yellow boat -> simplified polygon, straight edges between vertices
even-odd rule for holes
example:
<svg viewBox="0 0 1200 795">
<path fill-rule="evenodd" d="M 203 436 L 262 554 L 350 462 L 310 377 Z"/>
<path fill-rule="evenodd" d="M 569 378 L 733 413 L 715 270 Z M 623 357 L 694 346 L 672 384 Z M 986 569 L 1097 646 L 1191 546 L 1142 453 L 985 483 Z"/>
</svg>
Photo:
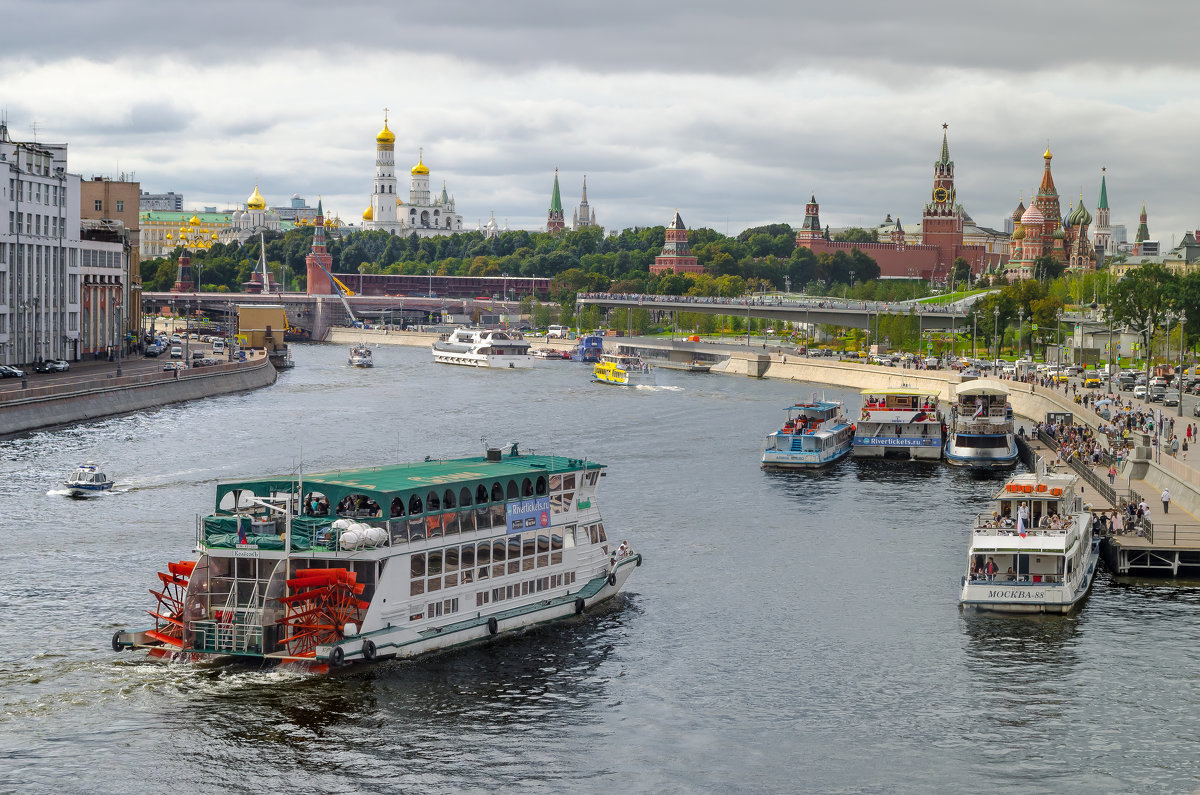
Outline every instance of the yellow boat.
<svg viewBox="0 0 1200 795">
<path fill-rule="evenodd" d="M 653 377 L 650 366 L 642 361 L 639 356 L 620 354 L 606 354 L 593 366 L 593 377 L 597 382 L 619 385 L 653 385 Z"/>
</svg>

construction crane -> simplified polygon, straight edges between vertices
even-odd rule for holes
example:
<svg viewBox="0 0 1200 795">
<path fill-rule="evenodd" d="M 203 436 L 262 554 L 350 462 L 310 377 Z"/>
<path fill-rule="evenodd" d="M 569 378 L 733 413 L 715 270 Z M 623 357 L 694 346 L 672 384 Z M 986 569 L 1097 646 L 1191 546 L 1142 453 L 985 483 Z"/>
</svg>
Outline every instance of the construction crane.
<svg viewBox="0 0 1200 795">
<path fill-rule="evenodd" d="M 352 291 L 323 266 L 319 258 L 316 258 L 316 262 L 329 279 L 344 307 L 347 314 L 351 321 L 351 326 L 359 326 L 360 322 L 353 312 L 346 297 L 355 295 Z"/>
</svg>

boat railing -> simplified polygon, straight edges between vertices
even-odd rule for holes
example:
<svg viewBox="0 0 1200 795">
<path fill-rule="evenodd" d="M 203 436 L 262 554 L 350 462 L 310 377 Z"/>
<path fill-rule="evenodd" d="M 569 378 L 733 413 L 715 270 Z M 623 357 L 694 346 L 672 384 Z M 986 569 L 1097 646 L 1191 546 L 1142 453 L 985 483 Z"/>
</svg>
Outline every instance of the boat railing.
<svg viewBox="0 0 1200 795">
<path fill-rule="evenodd" d="M 994 513 L 982 513 L 977 516 L 973 528 L 976 535 L 1019 536 L 1015 520 L 1002 518 L 997 519 Z M 1072 525 L 1068 524 L 1068 526 L 1060 528 L 1033 526 L 1026 528 L 1026 536 L 1063 536 L 1069 533 Z"/>
<path fill-rule="evenodd" d="M 1008 586 L 1028 587 L 1049 584 L 1062 584 L 1064 580 L 1063 575 L 1057 574 L 1003 574 L 998 572 L 990 577 L 976 573 L 964 577 L 966 584 L 977 585 L 991 585 L 1000 584 Z"/>
</svg>

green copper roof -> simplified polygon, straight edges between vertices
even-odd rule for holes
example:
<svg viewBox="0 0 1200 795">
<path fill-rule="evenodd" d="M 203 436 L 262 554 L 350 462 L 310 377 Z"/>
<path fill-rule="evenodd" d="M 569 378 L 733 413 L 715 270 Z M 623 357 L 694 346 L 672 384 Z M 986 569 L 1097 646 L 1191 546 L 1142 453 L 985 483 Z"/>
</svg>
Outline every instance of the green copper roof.
<svg viewBox="0 0 1200 795">
<path fill-rule="evenodd" d="M 947 134 L 944 130 L 941 152 L 941 156 L 939 162 L 940 164 L 945 165 L 950 163 L 948 148 Z"/>
<path fill-rule="evenodd" d="M 548 455 L 504 455 L 500 461 L 489 462 L 484 456 L 449 460 L 443 460 L 316 473 L 304 473 L 304 492 L 318 491 L 335 501 L 348 494 L 364 494 L 380 500 L 406 492 L 418 492 L 431 488 L 512 478 L 520 479 L 573 471 L 600 469 L 604 466 L 592 461 Z M 246 490 L 268 497 L 272 491 L 286 492 L 294 489 L 297 476 L 279 475 L 269 477 L 222 483 L 217 485 L 216 504 L 231 491 Z"/>
<path fill-rule="evenodd" d="M 1106 188 L 1106 180 L 1105 175 L 1102 174 L 1102 181 L 1098 204 L 1098 209 L 1109 209 Z"/>
<path fill-rule="evenodd" d="M 553 212 L 562 212 L 563 210 L 560 196 L 560 192 L 558 176 L 558 172 L 556 168 L 550 211 Z"/>
</svg>

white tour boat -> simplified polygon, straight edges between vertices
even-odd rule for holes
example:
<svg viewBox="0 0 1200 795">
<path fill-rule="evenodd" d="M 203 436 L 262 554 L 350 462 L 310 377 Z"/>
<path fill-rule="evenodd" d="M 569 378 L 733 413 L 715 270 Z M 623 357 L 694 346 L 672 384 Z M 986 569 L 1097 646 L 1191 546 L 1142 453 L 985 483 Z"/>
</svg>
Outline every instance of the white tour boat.
<svg viewBox="0 0 1200 795">
<path fill-rule="evenodd" d="M 937 391 L 904 388 L 890 389 L 868 389 L 862 391 L 863 403 L 859 419 L 856 423 L 852 453 L 856 457 L 885 457 L 894 455 L 905 458 L 939 460 L 942 454 L 944 426 Z"/>
<path fill-rule="evenodd" d="M 196 559 L 171 563 L 158 575 L 152 627 L 114 633 L 113 649 L 148 649 L 153 656 L 186 658 L 239 657 L 270 662 L 307 663 L 317 668 L 389 658 L 403 658 L 480 641 L 535 625 L 578 615 L 615 596 L 642 559 L 626 542 L 613 540 L 596 506 L 596 491 L 605 466 L 581 459 L 519 453 L 515 443 L 507 455 L 490 448 L 485 456 L 312 474 L 303 473 L 217 484 L 214 512 L 196 523 Z"/>
<path fill-rule="evenodd" d="M 435 341 L 432 345 L 432 354 L 435 362 L 477 367 L 504 368 L 531 368 L 535 359 L 530 352 L 531 345 L 517 332 L 501 330 L 488 330 L 457 328 L 444 340 Z"/>
<path fill-rule="evenodd" d="M 1014 466 L 1018 460 L 1013 412 L 1008 400 L 1009 390 L 1003 382 L 995 379 L 979 379 L 957 389 L 945 449 L 946 460 L 949 464 L 974 468 L 1005 468 Z"/>
<path fill-rule="evenodd" d="M 368 368 L 373 367 L 372 351 L 365 343 L 361 343 L 350 348 L 348 364 L 354 367 Z"/>
<path fill-rule="evenodd" d="M 68 496 L 75 497 L 89 496 L 111 490 L 115 483 L 92 462 L 89 461 L 78 466 L 64 483 Z"/>
<path fill-rule="evenodd" d="M 788 469 L 815 468 L 832 465 L 850 453 L 855 427 L 848 423 L 842 415 L 840 403 L 832 401 L 814 401 L 807 403 L 798 403 L 786 409 L 787 418 L 780 430 L 772 432 L 767 437 L 762 458 L 762 467 Z"/>
<path fill-rule="evenodd" d="M 1022 474 L 1011 478 L 995 496 L 990 509 L 976 519 L 972 530 L 960 602 L 963 607 L 1002 612 L 1066 614 L 1078 607 L 1091 588 L 1099 559 L 1099 538 L 1092 537 L 1092 515 L 1077 492 L 1078 477 L 1068 474 Z"/>
</svg>

